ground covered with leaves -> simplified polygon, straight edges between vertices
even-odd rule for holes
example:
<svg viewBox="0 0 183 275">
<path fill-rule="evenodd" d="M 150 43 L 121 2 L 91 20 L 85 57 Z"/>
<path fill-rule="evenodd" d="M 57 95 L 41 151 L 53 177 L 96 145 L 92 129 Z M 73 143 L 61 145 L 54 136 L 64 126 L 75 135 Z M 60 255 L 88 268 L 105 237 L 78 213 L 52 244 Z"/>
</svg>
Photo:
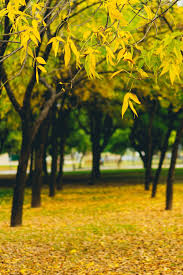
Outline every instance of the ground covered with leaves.
<svg viewBox="0 0 183 275">
<path fill-rule="evenodd" d="M 48 198 L 48 190 L 43 188 L 42 208 L 36 209 L 30 209 L 30 202 L 31 197 L 30 190 L 26 190 L 23 227 L 9 228 L 9 219 L 11 206 L 12 190 L 0 188 L 0 274 L 16 275 L 21 274 L 42 274 L 46 275 L 59 274 L 71 275 L 85 274 L 183 274 L 183 209 L 182 205 L 183 197 L 183 184 L 175 184 L 174 207 L 173 211 L 164 211 L 164 205 L 165 185 L 160 185 L 157 198 L 151 200 L 149 192 L 145 192 L 142 185 L 125 185 L 108 183 L 90 187 L 67 185 L 54 199 Z"/>
</svg>

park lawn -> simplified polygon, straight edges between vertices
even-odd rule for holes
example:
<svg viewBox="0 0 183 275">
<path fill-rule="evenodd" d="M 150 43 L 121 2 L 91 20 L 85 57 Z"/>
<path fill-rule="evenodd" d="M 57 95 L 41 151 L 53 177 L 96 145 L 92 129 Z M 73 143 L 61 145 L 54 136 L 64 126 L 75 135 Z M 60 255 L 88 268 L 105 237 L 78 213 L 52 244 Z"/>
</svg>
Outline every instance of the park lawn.
<svg viewBox="0 0 183 275">
<path fill-rule="evenodd" d="M 0 165 L 0 171 L 12 170 L 16 170 L 17 168 L 17 166 L 15 165 Z"/>
<path fill-rule="evenodd" d="M 43 189 L 42 208 L 36 209 L 30 209 L 30 189 L 26 191 L 24 211 L 23 227 L 9 228 L 9 219 L 12 195 L 12 189 L 0 189 L 0 274 L 16 275 L 21 274 L 42 274 L 46 275 L 59 274 L 71 275 L 80 274 L 164 274 L 183 274 L 183 209 L 182 205 L 183 193 L 183 184 L 179 183 L 175 184 L 174 207 L 173 211 L 164 211 L 164 205 L 165 185 L 160 185 L 158 189 L 158 197 L 150 200 L 150 193 L 144 191 L 142 185 L 130 185 L 108 182 L 95 186 L 73 185 L 67 184 L 62 192 L 58 193 L 54 199 L 48 198 L 48 188 Z"/>
</svg>

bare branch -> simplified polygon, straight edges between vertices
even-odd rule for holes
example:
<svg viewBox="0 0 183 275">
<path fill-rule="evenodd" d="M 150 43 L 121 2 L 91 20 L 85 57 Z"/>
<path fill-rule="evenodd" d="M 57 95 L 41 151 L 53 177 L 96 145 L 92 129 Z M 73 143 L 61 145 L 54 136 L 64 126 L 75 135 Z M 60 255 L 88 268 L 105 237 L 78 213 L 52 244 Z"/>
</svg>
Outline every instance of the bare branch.
<svg viewBox="0 0 183 275">
<path fill-rule="evenodd" d="M 40 126 L 44 119 L 46 119 L 47 116 L 51 108 L 56 100 L 61 97 L 64 93 L 65 92 L 61 91 L 59 93 L 52 95 L 50 99 L 45 103 L 45 105 L 38 118 L 35 122 L 33 127 L 32 134 L 32 141 L 33 141 L 38 131 Z"/>
<path fill-rule="evenodd" d="M 15 109 L 19 114 L 21 117 L 23 113 L 22 111 L 22 108 L 18 102 L 7 80 L 7 76 L 5 71 L 3 67 L 4 66 L 1 66 L 2 80 L 5 84 L 4 85 L 9 98 Z"/>
<path fill-rule="evenodd" d="M 51 93 L 52 95 L 56 94 L 56 92 L 54 88 L 52 88 L 50 84 L 48 84 L 46 80 L 44 79 L 46 78 L 41 77 L 40 80 L 44 85 Z"/>
</svg>

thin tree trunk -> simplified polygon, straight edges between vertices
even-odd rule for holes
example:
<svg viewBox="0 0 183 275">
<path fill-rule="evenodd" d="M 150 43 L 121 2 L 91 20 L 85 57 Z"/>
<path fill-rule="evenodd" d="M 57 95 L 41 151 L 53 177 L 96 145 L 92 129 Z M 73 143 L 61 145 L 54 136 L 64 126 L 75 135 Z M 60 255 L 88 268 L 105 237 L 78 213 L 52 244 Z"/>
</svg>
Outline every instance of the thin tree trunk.
<svg viewBox="0 0 183 275">
<path fill-rule="evenodd" d="M 49 195 L 50 197 L 54 197 L 55 196 L 56 186 L 56 181 L 57 165 L 57 148 L 56 148 L 57 146 L 55 140 L 52 145 L 52 156 L 51 173 L 49 187 Z M 54 143 L 54 147 L 53 145 Z M 56 137 L 55 138 L 56 140 Z"/>
<path fill-rule="evenodd" d="M 144 169 L 146 169 L 147 165 L 147 163 L 145 155 L 143 155 L 141 151 L 138 151 L 140 157 L 142 161 Z"/>
<path fill-rule="evenodd" d="M 85 155 L 85 153 L 82 153 L 82 155 L 80 159 L 78 169 L 82 169 L 82 162 Z"/>
<path fill-rule="evenodd" d="M 59 169 L 59 173 L 57 179 L 57 190 L 62 190 L 63 186 L 63 171 L 64 157 L 64 153 L 65 141 L 62 137 L 60 140 L 60 156 Z"/>
<path fill-rule="evenodd" d="M 96 179 L 98 179 L 100 176 L 100 162 L 101 152 L 100 139 L 101 135 L 102 119 L 102 115 L 100 111 L 101 110 L 95 110 L 97 111 L 93 114 L 92 112 L 90 115 L 90 123 L 91 133 L 92 151 L 92 167 L 91 180 L 90 184 L 94 184 Z"/>
<path fill-rule="evenodd" d="M 26 180 L 26 174 L 31 147 L 31 128 L 25 127 L 25 125 L 23 125 L 22 129 L 23 133 L 23 137 L 19 162 L 18 168 L 16 176 L 16 184 L 14 189 L 13 200 L 11 216 L 11 226 L 13 227 L 18 226 L 22 224 L 23 205 L 24 199 L 24 192 Z M 23 123 L 26 124 L 26 122 Z"/>
<path fill-rule="evenodd" d="M 34 178 L 32 184 L 32 194 L 31 207 L 36 208 L 41 206 L 41 195 L 42 177 L 42 164 L 43 148 L 40 148 L 44 146 L 41 143 L 40 145 L 41 147 L 36 149 L 35 152 L 35 165 Z"/>
<path fill-rule="evenodd" d="M 172 129 L 170 128 L 168 128 L 164 141 L 163 148 L 162 147 L 159 163 L 158 168 L 157 168 L 153 183 L 152 192 L 152 197 L 153 199 L 156 195 L 157 187 L 161 171 L 162 167 L 164 161 L 168 146 L 168 142 L 171 132 Z"/>
<path fill-rule="evenodd" d="M 52 135 L 51 139 L 52 145 L 52 158 L 51 169 L 51 173 L 49 187 L 49 196 L 54 198 L 56 189 L 57 165 L 57 133 L 56 116 L 56 104 L 53 105 L 52 114 Z"/>
<path fill-rule="evenodd" d="M 32 197 L 31 206 L 35 208 L 41 206 L 41 191 L 43 176 L 42 178 L 43 172 L 43 159 L 45 143 L 46 143 L 47 139 L 49 124 L 49 120 L 47 119 L 43 121 L 36 136 L 34 144 L 35 150 L 35 165 L 34 178 L 32 186 Z"/>
<path fill-rule="evenodd" d="M 100 177 L 100 163 L 101 153 L 100 149 L 99 140 L 95 140 L 93 146 L 93 152 L 92 167 L 92 178 L 94 181 Z"/>
<path fill-rule="evenodd" d="M 33 145 L 31 149 L 30 160 L 30 164 L 29 173 L 26 183 L 27 186 L 31 186 L 33 181 L 34 167 L 34 150 Z"/>
<path fill-rule="evenodd" d="M 47 149 L 47 144 L 45 144 L 43 155 L 43 172 L 45 177 L 48 177 L 48 171 L 46 157 L 48 156 L 46 155 Z"/>
<path fill-rule="evenodd" d="M 31 152 L 30 161 L 30 165 L 29 174 L 32 174 L 33 170 L 34 154 L 33 146 L 32 145 Z"/>
<path fill-rule="evenodd" d="M 166 205 L 165 209 L 167 210 L 171 210 L 172 209 L 173 195 L 173 185 L 175 170 L 176 161 L 178 152 L 178 146 L 181 140 L 181 139 L 183 132 L 183 120 L 182 118 L 179 129 L 177 131 L 175 142 L 174 142 L 172 150 L 171 161 L 168 173 L 167 181 L 166 192 Z"/>
<path fill-rule="evenodd" d="M 155 115 L 156 109 L 156 102 L 154 102 L 152 107 L 152 111 L 150 115 L 151 115 L 150 117 L 148 129 L 148 142 L 147 159 L 147 166 L 145 172 L 145 190 L 149 190 L 149 186 L 152 176 L 152 172 L 151 170 L 153 153 L 152 150 L 152 133 L 153 123 Z"/>
</svg>

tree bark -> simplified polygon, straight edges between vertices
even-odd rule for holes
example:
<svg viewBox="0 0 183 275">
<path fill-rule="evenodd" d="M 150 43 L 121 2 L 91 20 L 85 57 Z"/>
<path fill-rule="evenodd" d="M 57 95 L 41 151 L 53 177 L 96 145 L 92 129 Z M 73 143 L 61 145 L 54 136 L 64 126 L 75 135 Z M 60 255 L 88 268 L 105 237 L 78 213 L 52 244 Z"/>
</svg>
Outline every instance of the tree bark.
<svg viewBox="0 0 183 275">
<path fill-rule="evenodd" d="M 98 140 L 95 140 L 92 147 L 93 158 L 92 161 L 92 179 L 95 180 L 99 178 L 100 176 L 100 160 L 101 156 L 100 145 Z"/>
<path fill-rule="evenodd" d="M 35 150 L 35 168 L 33 180 L 32 185 L 32 194 L 31 207 L 36 208 L 41 206 L 41 194 L 42 176 L 42 161 L 43 149 L 44 148 L 40 148 Z M 42 145 L 40 146 L 42 147 Z"/>
<path fill-rule="evenodd" d="M 47 158 L 46 153 L 47 149 L 47 145 L 46 144 L 44 149 L 43 156 L 43 172 L 45 177 L 48 177 L 48 172 L 47 165 L 46 156 Z"/>
<path fill-rule="evenodd" d="M 168 173 L 166 189 L 166 205 L 165 210 L 170 210 L 172 209 L 173 195 L 173 184 L 175 171 L 175 167 L 177 158 L 178 148 L 179 143 L 180 143 L 183 132 L 183 120 L 182 118 L 179 129 L 177 131 L 175 142 L 174 142 L 172 150 L 171 161 Z"/>
<path fill-rule="evenodd" d="M 57 170 L 57 136 L 57 132 L 56 115 L 56 104 L 54 104 L 52 110 L 52 135 L 51 139 L 52 145 L 52 156 L 51 169 L 51 173 L 49 185 L 49 195 L 50 197 L 54 197 L 55 196 L 56 186 L 56 180 L 57 174 L 56 176 Z"/>
<path fill-rule="evenodd" d="M 101 131 L 102 115 L 100 111 L 98 110 L 95 111 L 97 112 L 90 114 L 90 121 L 91 133 L 92 151 L 92 157 L 93 155 L 92 162 L 92 172 L 91 177 L 92 183 L 90 184 L 93 184 L 97 178 L 98 179 L 100 176 L 100 164 L 101 150 L 100 141 Z"/>
<path fill-rule="evenodd" d="M 24 122 L 22 128 L 23 136 L 21 150 L 18 168 L 16 176 L 16 182 L 14 190 L 11 217 L 11 224 L 9 224 L 13 227 L 21 225 L 22 223 L 23 204 L 24 198 L 24 192 L 26 180 L 26 174 L 31 148 L 31 127 L 29 127 L 28 123 Z"/>
<path fill-rule="evenodd" d="M 26 186 L 31 186 L 33 181 L 34 167 L 34 149 L 32 145 L 31 147 L 30 160 L 30 164 L 29 173 L 28 177 L 26 181 Z"/>
<path fill-rule="evenodd" d="M 168 142 L 171 132 L 172 129 L 170 128 L 168 128 L 164 141 L 163 148 L 162 147 L 159 163 L 158 168 L 157 168 L 153 183 L 152 190 L 152 197 L 153 199 L 156 195 L 157 187 L 161 171 L 162 167 L 164 161 L 168 146 Z"/>
<path fill-rule="evenodd" d="M 59 169 L 59 173 L 57 179 L 57 190 L 62 190 L 63 186 L 63 172 L 64 156 L 64 152 L 65 142 L 64 138 L 61 138 L 60 141 L 60 156 Z"/>
<path fill-rule="evenodd" d="M 152 163 L 153 152 L 152 151 L 152 133 L 153 123 L 155 115 L 156 109 L 156 102 L 153 102 L 152 111 L 150 114 L 151 115 L 149 120 L 148 133 L 148 142 L 147 159 L 147 166 L 145 170 L 145 190 L 149 190 L 149 186 L 151 181 L 152 173 L 151 169 Z"/>
<path fill-rule="evenodd" d="M 82 153 L 82 155 L 79 162 L 78 169 L 82 169 L 82 162 L 85 155 L 85 153 Z"/>
</svg>

